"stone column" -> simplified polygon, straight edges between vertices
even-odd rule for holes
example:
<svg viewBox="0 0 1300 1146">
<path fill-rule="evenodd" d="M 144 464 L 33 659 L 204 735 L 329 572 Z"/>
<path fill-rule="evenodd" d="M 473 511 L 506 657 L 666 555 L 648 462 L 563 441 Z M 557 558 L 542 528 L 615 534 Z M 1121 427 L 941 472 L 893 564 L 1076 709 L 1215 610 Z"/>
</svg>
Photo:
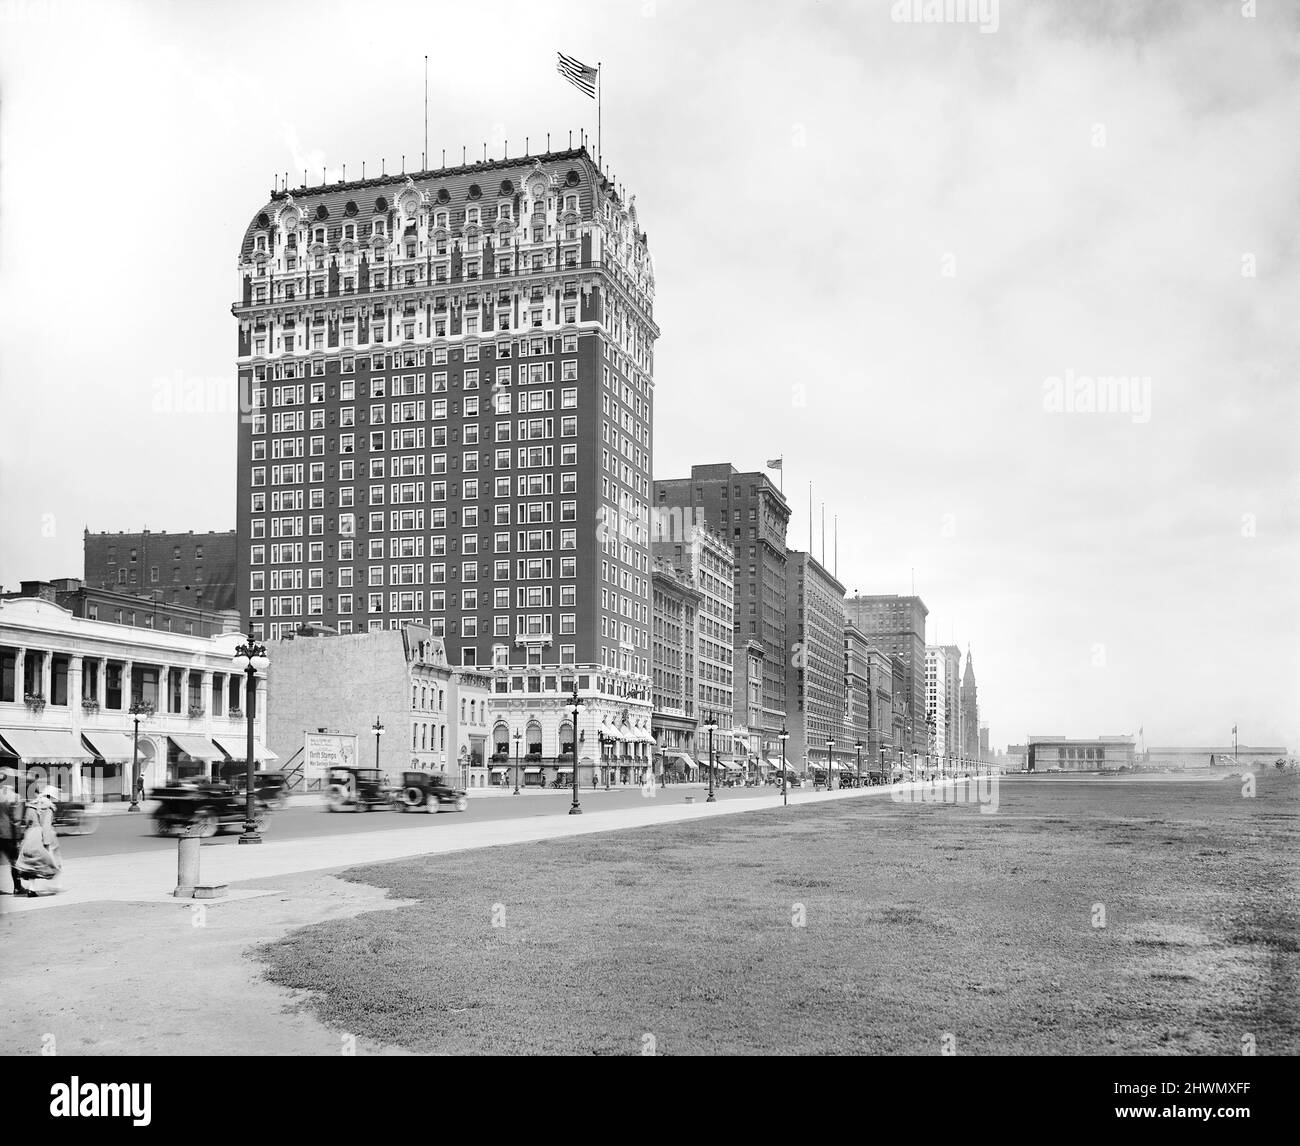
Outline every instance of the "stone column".
<svg viewBox="0 0 1300 1146">
<path fill-rule="evenodd" d="M 189 716 L 189 692 L 190 676 L 191 670 L 187 668 L 180 668 L 180 705 L 181 715 Z"/>
<path fill-rule="evenodd" d="M 15 668 L 15 687 L 14 698 L 17 703 L 22 703 L 25 692 L 25 672 L 26 648 L 20 647 L 16 649 Z"/>
<path fill-rule="evenodd" d="M 52 699 L 51 689 L 52 679 L 52 652 L 48 649 L 41 652 L 42 660 L 40 691 L 49 705 Z"/>
<path fill-rule="evenodd" d="M 212 670 L 200 670 L 200 704 L 204 712 L 205 719 L 210 719 L 213 714 L 212 694 L 214 674 Z"/>
<path fill-rule="evenodd" d="M 70 658 L 68 672 L 68 697 L 71 721 L 75 735 L 78 731 L 82 722 L 82 711 L 81 707 L 82 687 L 83 657 L 79 654 L 73 654 Z"/>
<path fill-rule="evenodd" d="M 96 699 L 102 713 L 106 705 L 106 682 L 108 663 L 108 657 L 101 657 L 99 663 L 96 680 Z"/>
<path fill-rule="evenodd" d="M 120 711 L 127 712 L 133 702 L 132 687 L 133 661 L 127 660 L 123 663 Z"/>
</svg>

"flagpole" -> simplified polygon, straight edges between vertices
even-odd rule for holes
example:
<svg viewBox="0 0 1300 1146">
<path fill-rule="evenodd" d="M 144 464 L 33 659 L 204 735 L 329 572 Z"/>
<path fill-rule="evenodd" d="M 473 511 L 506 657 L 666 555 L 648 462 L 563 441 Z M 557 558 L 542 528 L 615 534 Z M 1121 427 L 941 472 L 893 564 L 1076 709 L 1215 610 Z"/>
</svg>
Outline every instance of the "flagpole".
<svg viewBox="0 0 1300 1146">
<path fill-rule="evenodd" d="M 425 65 L 424 88 L 424 151 L 422 159 L 422 166 L 424 170 L 428 170 L 427 154 L 428 102 L 427 96 L 428 88 L 428 57 L 426 53 L 424 60 Z"/>
<path fill-rule="evenodd" d="M 597 161 L 598 171 L 603 174 L 602 163 L 601 140 L 602 117 L 601 62 L 598 60 L 597 71 L 597 88 L 598 120 Z"/>
</svg>

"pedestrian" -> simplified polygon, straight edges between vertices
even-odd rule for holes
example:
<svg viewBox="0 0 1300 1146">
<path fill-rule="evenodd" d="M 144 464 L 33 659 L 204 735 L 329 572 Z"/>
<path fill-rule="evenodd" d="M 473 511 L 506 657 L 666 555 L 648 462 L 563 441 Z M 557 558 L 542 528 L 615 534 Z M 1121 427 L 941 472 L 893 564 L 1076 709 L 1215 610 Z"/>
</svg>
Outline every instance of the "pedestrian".
<svg viewBox="0 0 1300 1146">
<path fill-rule="evenodd" d="M 7 784 L 14 774 L 8 769 L 1 769 L 0 774 L 0 855 L 9 871 L 12 884 L 12 893 L 16 898 L 28 895 L 17 868 L 23 824 L 22 806 L 16 790 Z"/>
<path fill-rule="evenodd" d="M 145 795 L 145 787 L 142 773 L 135 778 L 135 802 L 140 803 L 144 801 Z"/>
<path fill-rule="evenodd" d="M 62 860 L 53 821 L 56 804 L 61 795 L 58 789 L 47 786 L 26 807 L 24 829 L 16 869 L 28 885 L 25 894 L 30 897 L 40 894 L 29 885 L 32 880 L 52 881 L 61 872 Z"/>
</svg>

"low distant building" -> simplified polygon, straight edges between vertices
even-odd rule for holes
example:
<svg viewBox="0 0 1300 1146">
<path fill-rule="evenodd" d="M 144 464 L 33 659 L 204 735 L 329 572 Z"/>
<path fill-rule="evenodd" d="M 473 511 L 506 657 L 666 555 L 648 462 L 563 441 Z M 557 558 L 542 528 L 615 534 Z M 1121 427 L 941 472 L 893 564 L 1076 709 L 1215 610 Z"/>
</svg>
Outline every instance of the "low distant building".
<svg viewBox="0 0 1300 1146">
<path fill-rule="evenodd" d="M 271 747 L 290 771 L 300 769 L 306 734 L 324 730 L 357 736 L 357 765 L 380 767 L 392 784 L 399 784 L 404 770 L 445 773 L 463 788 L 486 787 L 493 775 L 489 761 L 492 724 L 489 713 L 491 678 L 486 670 L 449 666 L 442 640 L 421 626 L 405 625 L 395 629 L 353 634 L 308 631 L 267 643 L 269 688 L 274 704 L 268 731 Z M 506 772 L 503 760 L 495 776 L 499 782 Z M 375 722 L 384 729 L 376 739 Z"/>
<path fill-rule="evenodd" d="M 1116 771 L 1121 768 L 1132 769 L 1137 761 L 1136 738 L 1131 735 L 1084 738 L 1073 738 L 1057 735 L 1034 735 L 1027 739 L 1027 767 L 1030 772 L 1064 771 L 1085 772 Z"/>
<path fill-rule="evenodd" d="M 656 742 L 659 767 L 676 771 L 684 767 L 689 778 L 695 777 L 698 724 L 711 716 L 721 725 L 730 728 L 732 713 L 697 709 L 696 683 L 695 630 L 702 596 L 673 566 L 657 561 L 652 571 L 651 652 L 652 693 L 652 732 Z M 722 741 L 715 730 L 714 745 L 715 751 Z"/>
<path fill-rule="evenodd" d="M 235 649 L 245 638 L 237 632 L 200 636 L 130 626 L 77 616 L 56 601 L 53 584 L 25 581 L 32 593 L 0 599 L 0 765 L 42 772 L 73 798 L 92 800 L 129 799 L 135 760 L 146 790 L 181 780 L 213 776 L 224 762 L 245 760 L 247 728 L 246 674 L 234 666 Z M 276 762 L 266 747 L 267 679 L 258 676 L 253 752 L 259 766 Z"/>
<path fill-rule="evenodd" d="M 1137 759 L 1144 770 L 1182 770 L 1215 767 L 1243 767 L 1255 770 L 1274 766 L 1277 760 L 1288 758 L 1288 750 L 1281 746 L 1251 746 L 1239 744 L 1234 748 L 1231 744 L 1224 746 L 1165 747 L 1151 747 Z"/>
<path fill-rule="evenodd" d="M 846 622 L 844 628 L 844 714 L 839 737 L 853 753 L 852 767 L 855 772 L 860 768 L 864 776 L 874 770 L 870 742 L 872 706 L 870 671 L 870 647 L 864 635 L 850 622 Z"/>
<path fill-rule="evenodd" d="M 116 588 L 126 593 L 154 595 L 162 602 L 210 611 L 238 609 L 236 579 L 236 531 L 198 533 L 138 532 L 96 532 L 84 531 L 84 581 L 89 588 Z"/>
</svg>

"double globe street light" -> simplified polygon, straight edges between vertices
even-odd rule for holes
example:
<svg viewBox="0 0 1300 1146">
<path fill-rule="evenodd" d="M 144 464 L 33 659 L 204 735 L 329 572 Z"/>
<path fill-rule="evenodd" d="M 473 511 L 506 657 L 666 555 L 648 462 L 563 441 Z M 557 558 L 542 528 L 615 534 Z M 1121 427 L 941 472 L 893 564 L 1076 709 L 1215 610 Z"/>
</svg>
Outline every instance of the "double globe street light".
<svg viewBox="0 0 1300 1146">
<path fill-rule="evenodd" d="M 708 732 L 709 742 L 709 789 L 706 802 L 715 802 L 714 787 L 714 757 L 713 736 L 719 725 L 715 714 L 709 712 L 706 716 L 706 720 L 702 727 Z"/>
<path fill-rule="evenodd" d="M 573 724 L 573 802 L 569 811 L 569 815 L 582 814 L 579 797 L 578 766 L 578 730 L 579 718 L 584 709 L 578 693 L 577 679 L 575 676 L 573 693 L 570 706 L 574 717 Z"/>
<path fill-rule="evenodd" d="M 788 806 L 786 763 L 786 743 L 789 737 L 789 733 L 783 724 L 782 731 L 777 735 L 781 743 L 781 765 L 783 805 Z"/>
<path fill-rule="evenodd" d="M 256 702 L 256 674 L 268 668 L 269 662 L 265 647 L 250 640 L 237 647 L 233 659 L 236 669 L 246 674 L 246 714 L 247 724 L 246 747 L 246 816 L 243 834 L 239 838 L 239 844 L 260 844 L 262 839 L 258 831 L 256 813 L 255 760 L 254 733 Z"/>
</svg>

